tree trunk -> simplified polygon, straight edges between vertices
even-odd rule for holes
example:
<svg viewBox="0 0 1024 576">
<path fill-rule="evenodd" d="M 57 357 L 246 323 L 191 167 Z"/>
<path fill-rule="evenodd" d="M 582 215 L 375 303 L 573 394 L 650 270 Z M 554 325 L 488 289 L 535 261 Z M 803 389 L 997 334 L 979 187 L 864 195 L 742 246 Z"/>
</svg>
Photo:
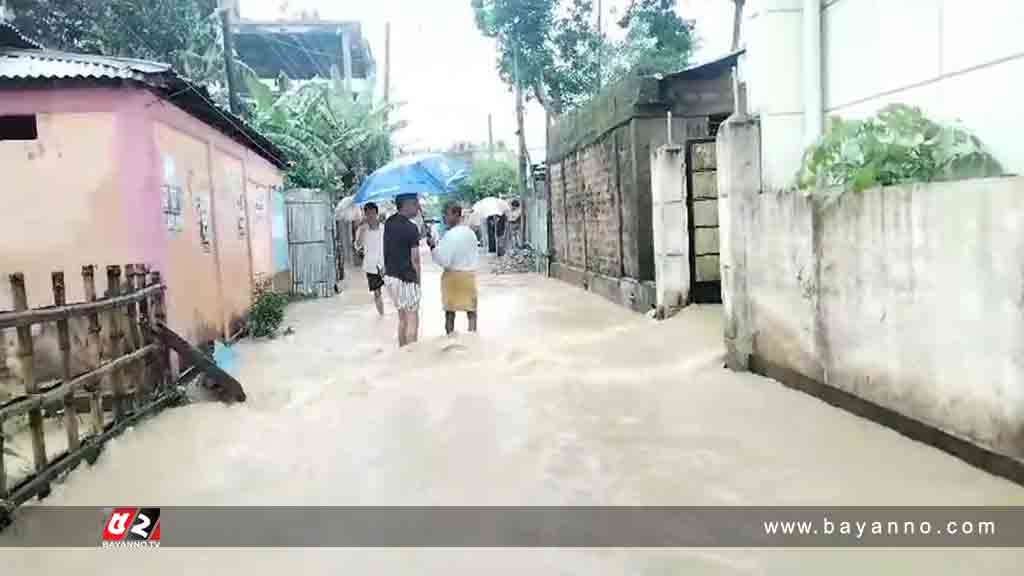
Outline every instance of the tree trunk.
<svg viewBox="0 0 1024 576">
<path fill-rule="evenodd" d="M 740 44 L 740 35 L 743 12 L 745 0 L 734 0 L 734 6 L 733 30 L 732 43 L 732 51 L 738 51 Z"/>
</svg>

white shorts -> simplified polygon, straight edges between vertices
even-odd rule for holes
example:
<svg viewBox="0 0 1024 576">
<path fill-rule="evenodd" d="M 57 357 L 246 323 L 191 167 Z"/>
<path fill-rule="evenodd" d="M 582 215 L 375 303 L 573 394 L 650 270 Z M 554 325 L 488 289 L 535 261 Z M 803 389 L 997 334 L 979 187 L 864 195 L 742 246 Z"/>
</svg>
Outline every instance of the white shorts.
<svg viewBox="0 0 1024 576">
<path fill-rule="evenodd" d="M 397 309 L 401 311 L 418 311 L 421 294 L 420 285 L 416 283 L 405 282 L 398 278 L 390 276 L 385 276 L 384 281 L 389 295 L 392 302 Z"/>
</svg>

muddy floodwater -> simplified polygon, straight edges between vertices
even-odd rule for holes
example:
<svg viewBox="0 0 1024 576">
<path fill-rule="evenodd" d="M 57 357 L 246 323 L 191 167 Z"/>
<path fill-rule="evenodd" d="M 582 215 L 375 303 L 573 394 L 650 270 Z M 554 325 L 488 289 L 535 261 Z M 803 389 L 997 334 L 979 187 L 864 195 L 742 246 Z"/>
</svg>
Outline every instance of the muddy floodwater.
<svg viewBox="0 0 1024 576">
<path fill-rule="evenodd" d="M 420 344 L 396 350 L 394 311 L 379 319 L 358 273 L 340 297 L 292 305 L 286 323 L 295 333 L 273 340 L 238 344 L 239 376 L 250 398 L 245 405 L 196 404 L 170 410 L 114 440 L 95 466 L 79 468 L 44 502 L 48 505 L 587 505 L 1024 505 L 1024 488 L 979 471 L 950 456 L 758 376 L 722 370 L 720 307 L 693 307 L 667 322 L 657 323 L 571 286 L 532 275 L 481 276 L 480 334 L 444 337 L 436 269 L 424 280 L 424 314 Z M 865 574 L 1024 574 L 1024 552 L 1015 550 L 457 550 L 453 549 L 353 550 L 161 550 L 153 552 L 3 550 L 3 574 L 235 574 L 281 576 L 304 574 Z"/>
</svg>

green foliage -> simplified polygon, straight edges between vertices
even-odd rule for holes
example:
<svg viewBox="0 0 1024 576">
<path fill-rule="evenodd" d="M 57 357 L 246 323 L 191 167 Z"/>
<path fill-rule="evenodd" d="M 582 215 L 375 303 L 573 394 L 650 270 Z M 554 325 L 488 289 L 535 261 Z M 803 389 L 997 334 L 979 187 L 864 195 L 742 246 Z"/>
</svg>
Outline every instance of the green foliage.
<svg viewBox="0 0 1024 576">
<path fill-rule="evenodd" d="M 683 20 L 675 11 L 676 0 L 638 0 L 632 3 L 618 25 L 627 31 L 625 40 L 613 46 L 612 74 L 614 79 L 623 78 L 626 74 L 647 75 L 677 71 L 686 67 L 694 48 L 694 25 L 692 21 Z"/>
<path fill-rule="evenodd" d="M 170 64 L 179 72 L 196 82 L 207 85 L 216 97 L 224 93 L 225 77 L 220 25 L 216 9 L 217 0 L 107 0 L 100 2 L 93 0 L 7 0 L 15 15 L 13 23 L 27 35 L 51 49 L 153 60 Z"/>
<path fill-rule="evenodd" d="M 589 23 L 588 18 L 593 9 L 591 0 L 471 0 L 478 28 L 487 37 L 497 39 L 499 51 L 498 71 L 502 79 L 512 87 L 515 83 L 515 63 L 517 55 L 520 84 L 524 90 L 550 111 L 557 114 L 565 107 L 586 99 L 597 84 L 597 50 L 600 46 L 600 37 Z"/>
<path fill-rule="evenodd" d="M 886 107 L 875 116 L 865 120 L 845 120 L 834 118 L 827 134 L 805 153 L 799 179 L 800 188 L 814 188 L 816 194 L 829 196 L 847 191 L 858 192 L 872 187 L 911 182 L 927 182 L 1003 175 L 1002 168 L 977 137 L 957 126 L 939 124 L 926 117 L 919 108 L 898 104 Z"/>
<path fill-rule="evenodd" d="M 498 70 L 503 80 L 510 85 L 515 83 L 515 56 L 518 51 L 520 83 L 526 92 L 555 116 L 575 107 L 591 98 L 608 80 L 637 69 L 647 73 L 674 71 L 684 68 L 692 51 L 692 23 L 681 19 L 675 12 L 676 0 L 634 0 L 619 25 L 628 31 L 626 39 L 619 43 L 610 43 L 597 29 L 593 0 L 471 0 L 479 30 L 487 37 L 497 39 L 499 51 Z"/>
<path fill-rule="evenodd" d="M 262 293 L 256 298 L 249 315 L 249 332 L 252 337 L 270 337 L 274 335 L 284 321 L 284 310 L 288 303 L 288 296 L 267 291 L 269 292 Z"/>
<path fill-rule="evenodd" d="M 491 196 L 503 197 L 516 190 L 518 186 L 516 166 L 505 161 L 484 159 L 474 162 L 471 174 L 459 187 L 459 198 L 468 203 L 473 203 L 483 198 Z"/>
<path fill-rule="evenodd" d="M 251 98 L 252 124 L 284 151 L 294 163 L 286 175 L 288 186 L 340 192 L 350 189 L 362 177 L 389 161 L 392 156 L 392 136 L 403 124 L 388 122 L 388 114 L 394 107 L 377 106 L 365 100 L 353 100 L 352 96 L 328 81 L 314 81 L 277 96 L 260 81 L 248 74 L 246 80 Z"/>
</svg>

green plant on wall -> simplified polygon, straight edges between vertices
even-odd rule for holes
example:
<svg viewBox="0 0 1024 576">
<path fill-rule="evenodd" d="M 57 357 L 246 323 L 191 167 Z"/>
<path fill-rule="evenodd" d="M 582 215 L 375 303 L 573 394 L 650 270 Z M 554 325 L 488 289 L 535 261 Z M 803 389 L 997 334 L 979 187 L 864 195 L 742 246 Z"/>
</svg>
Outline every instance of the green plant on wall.
<svg viewBox="0 0 1024 576">
<path fill-rule="evenodd" d="M 849 191 L 858 192 L 872 187 L 904 183 L 942 181 L 995 176 L 1005 173 L 999 163 L 985 148 L 978 138 L 959 126 L 940 124 L 926 117 L 919 108 L 897 104 L 886 107 L 875 116 L 864 120 L 843 120 L 837 117 L 831 119 L 829 131 L 805 153 L 799 179 L 800 188 L 813 190 L 815 194 L 831 197 Z"/>
</svg>

